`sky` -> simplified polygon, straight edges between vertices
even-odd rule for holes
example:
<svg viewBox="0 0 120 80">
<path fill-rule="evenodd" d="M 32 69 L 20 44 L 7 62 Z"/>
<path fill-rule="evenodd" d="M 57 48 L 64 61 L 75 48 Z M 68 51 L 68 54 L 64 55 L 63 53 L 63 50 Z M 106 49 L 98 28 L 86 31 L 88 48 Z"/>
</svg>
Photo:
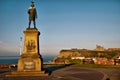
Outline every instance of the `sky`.
<svg viewBox="0 0 120 80">
<path fill-rule="evenodd" d="M 73 48 L 84 49 L 82 48 L 94 50 L 96 46 L 96 45 L 100 45 L 106 48 L 120 48 L 120 0 L 34 0 L 37 11 L 38 18 L 36 20 L 36 27 L 37 27 L 41 34 L 39 37 L 40 47 L 40 54 L 45 55 L 58 55 L 60 50 L 63 49 L 69 49 Z M 31 0 L 0 0 L 0 56 L 10 56 L 19 55 L 20 53 L 20 37 L 23 37 L 22 44 L 24 44 L 24 36 L 23 32 L 28 26 L 28 16 L 27 11 L 31 4 Z M 32 28 L 33 24 L 31 24 Z"/>
</svg>

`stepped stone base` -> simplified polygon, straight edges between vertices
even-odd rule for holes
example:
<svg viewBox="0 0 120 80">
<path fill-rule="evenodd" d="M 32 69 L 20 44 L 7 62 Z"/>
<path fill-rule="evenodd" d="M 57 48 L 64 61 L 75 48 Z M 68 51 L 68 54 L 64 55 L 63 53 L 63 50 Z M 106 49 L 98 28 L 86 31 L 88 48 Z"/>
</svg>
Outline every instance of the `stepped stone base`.
<svg viewBox="0 0 120 80">
<path fill-rule="evenodd" d="M 25 76 L 48 76 L 48 74 L 43 71 L 18 71 L 14 72 L 10 72 L 10 73 L 4 76 L 8 77 L 12 77 Z"/>
</svg>

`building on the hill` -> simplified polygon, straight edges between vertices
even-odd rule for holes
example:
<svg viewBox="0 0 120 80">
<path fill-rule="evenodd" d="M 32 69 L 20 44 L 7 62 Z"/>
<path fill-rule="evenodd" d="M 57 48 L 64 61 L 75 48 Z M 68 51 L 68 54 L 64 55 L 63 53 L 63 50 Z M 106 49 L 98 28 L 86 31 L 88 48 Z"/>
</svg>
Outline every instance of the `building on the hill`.
<svg viewBox="0 0 120 80">
<path fill-rule="evenodd" d="M 99 45 L 96 45 L 96 46 L 95 50 L 98 51 L 105 51 L 105 48 Z"/>
<path fill-rule="evenodd" d="M 71 57 L 71 59 L 81 59 L 81 60 L 85 58 L 86 57 Z"/>
<path fill-rule="evenodd" d="M 120 51 L 120 48 L 108 48 L 108 51 Z"/>
</svg>

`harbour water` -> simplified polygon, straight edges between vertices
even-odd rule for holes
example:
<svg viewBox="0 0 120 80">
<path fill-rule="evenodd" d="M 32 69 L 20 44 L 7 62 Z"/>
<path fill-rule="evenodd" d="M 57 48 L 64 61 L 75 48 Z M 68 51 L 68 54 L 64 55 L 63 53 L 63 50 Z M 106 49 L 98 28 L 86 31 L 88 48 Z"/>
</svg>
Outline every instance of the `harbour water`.
<svg viewBox="0 0 120 80">
<path fill-rule="evenodd" d="M 0 56 L 0 64 L 17 64 L 18 62 L 18 60 L 20 56 Z M 44 55 L 41 57 L 43 58 L 43 62 L 50 62 L 52 60 L 54 60 L 52 59 L 56 56 L 52 55 L 50 56 L 46 55 L 48 56 Z"/>
</svg>

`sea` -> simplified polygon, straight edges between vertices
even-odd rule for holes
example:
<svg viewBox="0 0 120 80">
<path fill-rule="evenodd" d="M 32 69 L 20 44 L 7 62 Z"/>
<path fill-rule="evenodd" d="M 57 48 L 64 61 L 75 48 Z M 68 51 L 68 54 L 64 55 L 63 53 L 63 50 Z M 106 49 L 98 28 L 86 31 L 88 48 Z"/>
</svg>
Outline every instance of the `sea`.
<svg viewBox="0 0 120 80">
<path fill-rule="evenodd" d="M 20 56 L 0 56 L 0 64 L 17 64 L 18 62 L 18 58 L 19 60 Z M 42 58 L 43 58 L 43 62 L 51 62 L 54 58 L 56 56 L 52 55 L 51 56 L 45 55 L 43 55 Z"/>
</svg>

